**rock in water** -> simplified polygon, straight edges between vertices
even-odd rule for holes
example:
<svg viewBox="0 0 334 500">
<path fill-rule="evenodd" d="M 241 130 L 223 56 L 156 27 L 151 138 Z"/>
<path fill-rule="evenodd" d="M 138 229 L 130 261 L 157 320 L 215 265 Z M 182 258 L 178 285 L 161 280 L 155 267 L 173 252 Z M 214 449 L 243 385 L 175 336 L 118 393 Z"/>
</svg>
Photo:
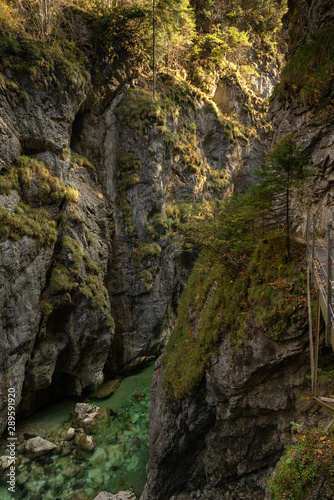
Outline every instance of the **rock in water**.
<svg viewBox="0 0 334 500">
<path fill-rule="evenodd" d="M 136 496 L 132 488 L 127 489 L 116 494 L 112 494 L 107 492 L 101 492 L 92 500 L 136 500 Z"/>
<path fill-rule="evenodd" d="M 106 382 L 102 384 L 99 388 L 92 396 L 92 397 L 96 398 L 101 399 L 105 398 L 113 394 L 120 384 L 120 381 L 117 379 L 113 380 L 111 380 Z"/>
<path fill-rule="evenodd" d="M 10 457 L 8 456 L 1 456 L 0 459 L 0 470 L 4 470 L 8 468 L 10 465 Z"/>
<path fill-rule="evenodd" d="M 135 401 L 140 402 L 143 398 L 144 400 L 145 394 L 140 392 L 139 392 L 137 392 L 133 394 L 132 397 Z"/>
<path fill-rule="evenodd" d="M 70 413 L 72 424 L 76 427 L 82 427 L 85 432 L 89 433 L 96 434 L 101 431 L 107 429 L 110 425 L 110 410 L 107 408 L 101 408 L 97 406 L 85 403 L 77 403 L 74 411 Z"/>
<path fill-rule="evenodd" d="M 80 434 L 82 435 L 77 436 L 75 440 L 76 444 L 78 444 L 81 449 L 89 452 L 94 450 L 96 445 L 96 437 L 85 434 Z"/>
<path fill-rule="evenodd" d="M 91 459 L 91 463 L 92 463 L 94 467 L 99 468 L 97 467 L 101 467 L 101 465 L 107 461 L 108 455 L 105 449 L 103 448 L 96 448 L 94 454 Z"/>
<path fill-rule="evenodd" d="M 63 473 L 66 477 L 71 478 L 75 476 L 80 472 L 81 468 L 78 466 L 74 464 L 71 464 L 67 466 L 63 472 Z"/>
<path fill-rule="evenodd" d="M 64 434 L 64 438 L 69 441 L 74 438 L 75 433 L 75 429 L 72 427 L 70 427 Z"/>
<path fill-rule="evenodd" d="M 45 454 L 57 448 L 57 446 L 49 441 L 46 440 L 40 437 L 36 437 L 28 440 L 26 444 L 26 452 L 28 456 L 32 459 Z"/>
</svg>

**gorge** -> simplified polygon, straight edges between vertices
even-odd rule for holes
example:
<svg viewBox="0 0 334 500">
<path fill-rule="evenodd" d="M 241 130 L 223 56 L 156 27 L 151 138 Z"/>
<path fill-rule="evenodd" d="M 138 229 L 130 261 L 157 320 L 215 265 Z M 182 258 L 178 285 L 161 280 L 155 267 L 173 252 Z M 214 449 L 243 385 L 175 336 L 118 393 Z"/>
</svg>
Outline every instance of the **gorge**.
<svg viewBox="0 0 334 500">
<path fill-rule="evenodd" d="M 150 426 L 150 455 L 142 500 L 234 499 L 280 499 L 267 484 L 285 449 L 296 441 L 295 423 L 305 430 L 330 425 L 332 416 L 313 402 L 310 392 L 304 253 L 306 210 L 316 213 L 319 235 L 332 219 L 334 143 L 333 105 L 334 5 L 330 0 L 315 0 L 208 2 L 157 2 L 157 96 L 152 98 L 151 6 L 144 2 L 64 2 L 55 37 L 38 39 L 24 2 L 0 2 L 0 274 L 0 434 L 7 430 L 8 388 L 15 388 L 17 419 L 23 419 L 44 406 L 69 397 L 79 402 L 96 391 L 103 381 L 132 373 L 155 361 L 151 387 Z M 266 235 L 253 248 L 241 273 L 201 253 L 207 242 L 193 237 L 216 218 L 223 200 L 255 183 L 255 172 L 277 144 L 289 134 L 308 158 L 306 167 L 316 172 L 291 201 L 291 223 L 298 237 L 291 268 L 276 250 L 277 241 Z M 306 499 L 332 499 L 333 479 L 319 474 L 320 479 L 304 489 Z M 321 384 L 326 394 L 331 395 L 333 352 L 321 343 Z M 203 355 L 187 362 L 188 334 L 191 343 L 203 342 Z M 184 381 L 196 365 L 196 383 Z M 181 355 L 172 351 L 178 335 L 181 340 Z M 228 317 L 228 310 L 240 319 L 237 326 Z"/>
</svg>

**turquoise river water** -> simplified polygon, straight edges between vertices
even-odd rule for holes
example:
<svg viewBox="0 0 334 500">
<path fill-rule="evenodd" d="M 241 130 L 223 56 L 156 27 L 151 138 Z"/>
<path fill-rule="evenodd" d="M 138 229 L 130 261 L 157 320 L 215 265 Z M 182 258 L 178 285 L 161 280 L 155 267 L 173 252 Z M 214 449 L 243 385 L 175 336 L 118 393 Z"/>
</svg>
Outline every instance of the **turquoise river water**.
<svg viewBox="0 0 334 500">
<path fill-rule="evenodd" d="M 69 427 L 70 413 L 75 408 L 75 402 L 67 401 L 50 406 L 32 417 L 21 422 L 17 427 L 17 440 L 15 476 L 16 489 L 15 493 L 10 493 L 7 488 L 8 477 L 2 472 L 0 487 L 0 500 L 7 500 L 91 500 L 101 491 L 116 493 L 131 486 L 139 498 L 146 480 L 146 464 L 148 457 L 149 432 L 148 427 L 148 410 L 150 399 L 150 383 L 154 367 L 153 364 L 139 373 L 123 379 L 119 387 L 111 397 L 101 400 L 88 399 L 84 401 L 103 407 L 111 408 L 117 415 L 112 421 L 110 427 L 96 435 L 97 443 L 94 452 L 88 453 L 82 452 L 72 443 L 45 456 L 30 461 L 24 454 L 25 441 L 23 437 L 24 433 L 39 436 L 57 444 L 57 438 Z M 0 455 L 6 455 L 7 440 L 5 435 L 0 444 Z"/>
</svg>

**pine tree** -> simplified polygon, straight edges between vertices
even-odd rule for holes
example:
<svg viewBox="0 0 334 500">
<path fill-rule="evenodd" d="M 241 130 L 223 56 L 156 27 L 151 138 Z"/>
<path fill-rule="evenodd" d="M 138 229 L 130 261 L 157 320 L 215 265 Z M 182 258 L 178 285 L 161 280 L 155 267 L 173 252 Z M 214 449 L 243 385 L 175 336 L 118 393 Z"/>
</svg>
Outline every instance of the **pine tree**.
<svg viewBox="0 0 334 500">
<path fill-rule="evenodd" d="M 300 189 L 313 172 L 304 170 L 304 166 L 307 160 L 307 155 L 294 142 L 294 133 L 287 136 L 276 144 L 271 154 L 268 155 L 266 164 L 265 162 L 256 173 L 259 179 L 257 189 L 261 196 L 264 203 L 271 208 L 272 212 L 280 220 L 285 218 L 286 238 L 286 246 L 287 258 L 290 259 L 290 239 L 291 217 L 290 208 L 292 193 L 295 189 Z"/>
</svg>

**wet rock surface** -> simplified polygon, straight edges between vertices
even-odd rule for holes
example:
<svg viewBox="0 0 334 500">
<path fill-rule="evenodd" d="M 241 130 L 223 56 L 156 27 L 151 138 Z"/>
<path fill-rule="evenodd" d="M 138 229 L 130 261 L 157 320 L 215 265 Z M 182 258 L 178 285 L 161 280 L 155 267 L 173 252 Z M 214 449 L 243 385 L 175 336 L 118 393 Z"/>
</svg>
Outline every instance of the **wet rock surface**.
<svg viewBox="0 0 334 500">
<path fill-rule="evenodd" d="M 117 380 L 111 380 L 104 383 L 103 383 L 93 395 L 94 398 L 102 399 L 107 397 L 114 393 L 117 388 L 119 387 L 120 381 L 116 379 Z"/>
<path fill-rule="evenodd" d="M 55 444 L 40 437 L 36 437 L 28 440 L 26 444 L 25 449 L 26 453 L 29 458 L 33 459 L 39 456 L 44 455 L 58 447 Z"/>
</svg>

